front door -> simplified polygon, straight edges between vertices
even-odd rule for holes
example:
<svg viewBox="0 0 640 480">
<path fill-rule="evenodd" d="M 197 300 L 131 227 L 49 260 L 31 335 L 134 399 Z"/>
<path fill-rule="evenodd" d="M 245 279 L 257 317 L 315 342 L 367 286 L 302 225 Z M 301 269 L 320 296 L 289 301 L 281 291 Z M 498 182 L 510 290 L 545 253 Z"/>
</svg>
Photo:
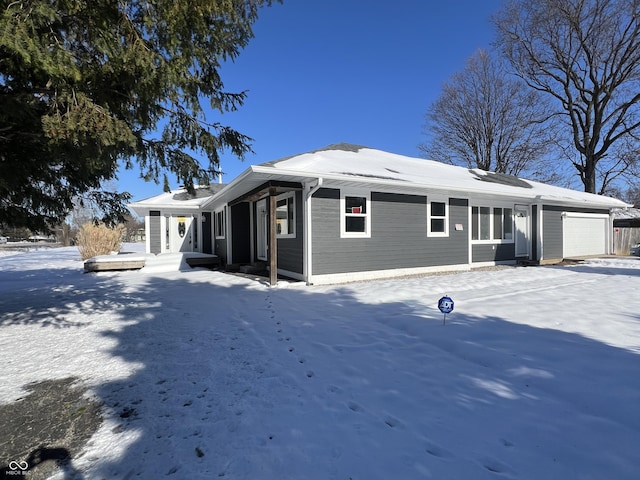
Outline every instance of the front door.
<svg viewBox="0 0 640 480">
<path fill-rule="evenodd" d="M 196 238 L 194 230 L 194 226 L 193 217 L 189 215 L 183 216 L 175 216 L 171 217 L 171 247 L 170 252 L 191 252 L 197 250 Z"/>
<path fill-rule="evenodd" d="M 269 221 L 267 205 L 267 199 L 262 199 L 257 202 L 256 209 L 256 226 L 257 230 L 256 233 L 256 256 L 258 260 L 267 261 L 268 243 L 268 229 Z"/>
<path fill-rule="evenodd" d="M 529 207 L 525 205 L 515 205 L 515 257 L 529 257 L 530 247 L 530 238 L 529 211 Z"/>
</svg>

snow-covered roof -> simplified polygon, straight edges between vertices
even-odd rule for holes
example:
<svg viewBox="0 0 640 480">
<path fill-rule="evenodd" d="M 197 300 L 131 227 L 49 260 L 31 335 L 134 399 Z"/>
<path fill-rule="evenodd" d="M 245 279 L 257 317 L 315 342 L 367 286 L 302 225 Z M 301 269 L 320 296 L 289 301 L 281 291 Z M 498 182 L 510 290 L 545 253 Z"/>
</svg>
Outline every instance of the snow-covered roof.
<svg viewBox="0 0 640 480">
<path fill-rule="evenodd" d="M 493 195 L 506 195 L 534 199 L 550 203 L 563 203 L 580 204 L 605 208 L 625 207 L 630 206 L 620 200 L 518 178 L 512 176 L 454 166 L 431 160 L 409 157 L 360 146 L 345 144 L 337 144 L 312 152 L 294 156 L 253 167 L 255 171 L 264 172 L 267 168 L 286 173 L 299 172 L 304 175 L 334 179 L 356 179 L 367 182 L 384 183 L 423 188 L 432 188 L 451 191 L 483 193 Z"/>
<path fill-rule="evenodd" d="M 198 209 L 204 205 L 211 197 L 224 188 L 225 184 L 213 184 L 206 186 L 195 186 L 195 194 L 191 194 L 184 188 L 179 189 L 135 202 L 128 205 L 138 214 L 142 215 L 149 210 L 162 207 L 167 208 Z"/>
<path fill-rule="evenodd" d="M 613 210 L 613 218 L 617 220 L 620 219 L 640 219 L 640 208 L 625 208 L 623 209 L 617 209 Z"/>
<path fill-rule="evenodd" d="M 322 178 L 327 186 L 329 181 L 339 185 L 352 184 L 374 184 L 381 188 L 399 191 L 421 192 L 427 190 L 445 192 L 450 195 L 472 195 L 499 196 L 548 204 L 580 206 L 605 209 L 630 207 L 631 205 L 616 199 L 527 180 L 507 175 L 450 165 L 435 161 L 400 155 L 356 145 L 341 143 L 318 150 L 252 166 L 227 185 L 212 185 L 204 189 L 198 189 L 195 197 L 189 196 L 184 190 L 156 196 L 130 205 L 138 214 L 159 207 L 168 208 L 197 209 L 206 208 L 212 204 L 229 202 L 271 180 L 277 180 L 303 183 Z"/>
</svg>

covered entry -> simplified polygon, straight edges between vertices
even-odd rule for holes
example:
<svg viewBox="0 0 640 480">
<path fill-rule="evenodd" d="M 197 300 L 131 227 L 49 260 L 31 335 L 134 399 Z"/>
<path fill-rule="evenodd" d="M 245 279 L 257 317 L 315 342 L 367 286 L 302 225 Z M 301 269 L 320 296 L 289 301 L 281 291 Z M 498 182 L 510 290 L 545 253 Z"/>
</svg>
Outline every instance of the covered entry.
<svg viewBox="0 0 640 480">
<path fill-rule="evenodd" d="M 563 257 L 574 257 L 608 254 L 609 250 L 609 228 L 610 220 L 609 215 L 603 214 L 596 214 L 563 212 L 562 216 L 563 220 Z"/>
</svg>

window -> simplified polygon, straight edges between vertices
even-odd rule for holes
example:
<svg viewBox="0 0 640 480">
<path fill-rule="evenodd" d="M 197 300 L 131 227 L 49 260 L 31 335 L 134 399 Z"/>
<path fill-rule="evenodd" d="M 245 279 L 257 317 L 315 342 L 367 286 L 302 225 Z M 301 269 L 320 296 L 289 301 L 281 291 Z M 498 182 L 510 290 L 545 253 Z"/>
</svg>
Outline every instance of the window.
<svg viewBox="0 0 640 480">
<path fill-rule="evenodd" d="M 445 237 L 448 236 L 448 203 L 444 201 L 429 201 L 427 207 L 427 221 L 428 225 L 427 236 L 441 236 Z"/>
<path fill-rule="evenodd" d="M 225 220 L 224 209 L 219 211 L 215 212 L 214 217 L 214 232 L 215 238 L 225 238 Z"/>
<path fill-rule="evenodd" d="M 293 192 L 279 197 L 276 204 L 276 218 L 277 238 L 294 238 L 296 233 L 295 230 L 295 198 Z"/>
<path fill-rule="evenodd" d="M 496 208 L 474 206 L 472 209 L 472 240 L 477 241 L 504 241 L 509 242 L 513 241 L 513 212 L 512 208 L 494 207 Z"/>
<path fill-rule="evenodd" d="M 341 197 L 341 237 L 370 237 L 370 193 L 359 195 L 343 194 Z"/>
<path fill-rule="evenodd" d="M 494 208 L 494 233 L 493 238 L 497 240 L 513 240 L 513 210 L 510 208 Z"/>
</svg>

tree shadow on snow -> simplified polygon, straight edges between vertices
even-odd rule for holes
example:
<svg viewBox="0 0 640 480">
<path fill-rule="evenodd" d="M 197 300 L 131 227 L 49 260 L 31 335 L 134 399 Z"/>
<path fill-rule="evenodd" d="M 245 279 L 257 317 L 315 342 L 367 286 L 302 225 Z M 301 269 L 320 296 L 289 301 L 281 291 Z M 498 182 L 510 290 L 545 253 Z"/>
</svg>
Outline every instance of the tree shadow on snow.
<svg viewBox="0 0 640 480">
<path fill-rule="evenodd" d="M 28 315 L 19 314 L 19 305 L 27 296 L 0 305 L 4 309 L 1 326 L 32 321 L 54 326 L 47 318 L 77 309 L 87 314 L 87 322 L 108 311 L 117 317 L 120 326 L 101 333 L 115 343 L 109 354 L 131 366 L 132 374 L 92 388 L 103 404 L 103 426 L 119 449 L 96 453 L 94 443 L 88 442 L 94 459 L 83 458 L 83 469 L 92 478 L 147 478 L 156 474 L 173 478 L 381 478 L 392 467 L 401 478 L 421 478 L 425 471 L 447 476 L 464 471 L 472 478 L 490 478 L 499 473 L 526 478 L 633 478 L 640 466 L 635 449 L 640 441 L 640 385 L 640 355 L 574 334 L 513 323 L 502 318 L 452 314 L 444 326 L 438 309 L 402 302 L 365 303 L 358 298 L 356 286 L 345 286 L 326 292 L 313 288 L 272 288 L 215 272 L 216 282 L 211 284 L 202 273 L 165 279 L 151 276 L 131 289 L 124 272 L 113 276 L 99 276 L 60 292 L 50 289 Z M 477 451 L 477 462 L 457 453 L 458 448 L 464 452 Z M 556 448 L 558 459 L 547 455 Z"/>
</svg>

